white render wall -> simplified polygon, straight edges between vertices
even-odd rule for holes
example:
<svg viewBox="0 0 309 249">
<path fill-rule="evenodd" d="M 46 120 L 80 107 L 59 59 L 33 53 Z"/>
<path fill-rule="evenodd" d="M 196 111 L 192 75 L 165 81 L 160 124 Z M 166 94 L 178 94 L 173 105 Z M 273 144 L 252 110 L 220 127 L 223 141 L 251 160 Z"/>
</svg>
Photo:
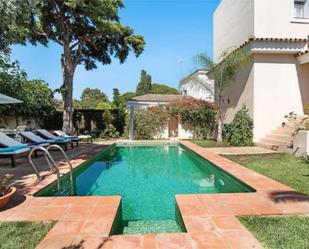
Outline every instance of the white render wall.
<svg viewBox="0 0 309 249">
<path fill-rule="evenodd" d="M 181 91 L 184 92 L 185 89 L 187 95 L 197 99 L 205 100 L 210 101 L 214 101 L 214 80 L 209 79 L 207 76 L 208 75 L 198 75 L 197 78 L 200 81 L 208 85 L 209 86 L 211 91 L 207 90 L 206 88 L 197 86 L 193 80 L 189 81 L 181 87 Z"/>
<path fill-rule="evenodd" d="M 299 84 L 296 64 L 297 64 L 296 58 L 292 55 L 255 55 L 254 58 L 254 137 L 256 142 L 272 130 L 281 125 L 282 122 L 285 121 L 284 116 L 290 112 L 294 112 L 301 115 L 303 114 L 303 106 Z"/>
<path fill-rule="evenodd" d="M 294 19 L 294 0 L 221 0 L 221 1 L 214 14 L 214 61 L 219 63 L 219 57 L 222 52 L 231 47 L 238 47 L 249 39 L 250 35 L 259 38 L 307 38 L 309 34 L 309 19 Z"/>
<path fill-rule="evenodd" d="M 254 35 L 257 37 L 280 38 L 307 38 L 309 34 L 309 20 L 306 21 L 302 23 L 299 19 L 297 20 L 294 19 L 294 9 L 293 0 L 254 0 Z M 239 2 L 247 0 L 232 0 Z M 232 1 L 230 0 L 222 0 L 225 1 Z"/>
<path fill-rule="evenodd" d="M 219 57 L 223 51 L 229 48 L 234 46 L 238 47 L 244 42 L 248 40 L 249 36 L 254 35 L 254 0 L 221 0 L 221 2 L 216 10 L 214 14 L 214 58 L 213 58 L 215 62 L 219 62 Z M 271 0 L 267 0 L 270 2 Z M 257 0 L 262 1 L 264 0 Z"/>
</svg>

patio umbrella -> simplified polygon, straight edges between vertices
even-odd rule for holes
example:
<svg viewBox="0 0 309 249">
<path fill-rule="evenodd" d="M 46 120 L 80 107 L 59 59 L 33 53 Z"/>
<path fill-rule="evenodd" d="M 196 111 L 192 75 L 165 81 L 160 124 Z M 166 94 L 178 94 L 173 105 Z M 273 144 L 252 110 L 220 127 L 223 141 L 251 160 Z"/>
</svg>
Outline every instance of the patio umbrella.
<svg viewBox="0 0 309 249">
<path fill-rule="evenodd" d="M 13 98 L 0 93 L 0 104 L 15 104 L 22 103 L 22 101 L 18 100 Z"/>
</svg>

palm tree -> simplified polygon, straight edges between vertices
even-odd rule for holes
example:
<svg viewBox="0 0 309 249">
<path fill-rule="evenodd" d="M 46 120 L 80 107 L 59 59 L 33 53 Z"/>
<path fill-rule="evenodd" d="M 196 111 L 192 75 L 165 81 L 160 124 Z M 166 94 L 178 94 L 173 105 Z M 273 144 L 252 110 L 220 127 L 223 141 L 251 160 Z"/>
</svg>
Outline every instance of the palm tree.
<svg viewBox="0 0 309 249">
<path fill-rule="evenodd" d="M 211 84 L 193 76 L 181 80 L 180 85 L 184 85 L 188 82 L 192 82 L 195 87 L 206 90 L 214 94 L 216 103 L 218 108 L 218 124 L 217 141 L 222 143 L 222 132 L 225 113 L 222 103 L 223 92 L 227 85 L 232 81 L 239 70 L 242 67 L 248 62 L 249 57 L 247 53 L 241 49 L 229 48 L 222 53 L 219 59 L 220 63 L 215 63 L 210 57 L 203 53 L 196 56 L 196 61 L 200 67 L 209 72 L 215 83 L 214 92 Z"/>
</svg>

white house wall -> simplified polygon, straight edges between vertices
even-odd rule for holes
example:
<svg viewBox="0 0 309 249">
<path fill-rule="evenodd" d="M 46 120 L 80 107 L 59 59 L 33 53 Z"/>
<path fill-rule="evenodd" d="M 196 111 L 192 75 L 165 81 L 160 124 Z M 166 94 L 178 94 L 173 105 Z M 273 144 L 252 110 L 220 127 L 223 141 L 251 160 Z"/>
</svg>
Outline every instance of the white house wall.
<svg viewBox="0 0 309 249">
<path fill-rule="evenodd" d="M 278 126 L 284 121 L 284 116 L 290 112 L 294 112 L 298 114 L 303 114 L 303 106 L 298 77 L 297 68 L 297 59 L 292 55 L 255 55 L 254 58 L 254 129 L 255 141 L 257 141 L 265 136 L 265 135 Z"/>
<path fill-rule="evenodd" d="M 214 61 L 217 62 L 219 61 L 219 57 L 223 51 L 231 47 L 238 47 L 244 42 L 248 40 L 249 36 L 254 35 L 254 0 L 221 0 L 221 2 L 214 14 Z M 271 0 L 267 1 L 271 3 Z"/>
<path fill-rule="evenodd" d="M 209 101 L 213 101 L 214 99 L 214 93 L 213 95 L 214 89 L 214 81 L 210 79 L 209 79 L 207 75 L 198 75 L 197 78 L 200 81 L 206 84 L 210 87 L 212 91 L 209 91 L 202 87 L 197 86 L 197 85 L 193 80 L 189 81 L 181 87 L 183 93 L 185 89 L 187 95 L 197 99 L 200 99 Z"/>
<path fill-rule="evenodd" d="M 294 20 L 294 9 L 293 0 L 254 0 L 254 34 L 256 37 L 287 38 L 306 38 L 309 34 L 309 19 L 306 23 L 298 22 L 301 20 Z M 245 0 L 233 0 L 240 2 L 248 2 Z M 231 0 L 224 0 L 229 1 Z"/>
<path fill-rule="evenodd" d="M 253 119 L 253 97 L 254 75 L 254 70 L 253 63 L 248 63 L 248 65 L 239 72 L 234 81 L 230 82 L 226 87 L 223 93 L 223 101 L 224 99 L 223 105 L 225 106 L 226 110 L 224 122 L 229 124 L 233 120 L 235 115 L 242 107 L 244 105 L 249 109 L 250 115 Z"/>
</svg>

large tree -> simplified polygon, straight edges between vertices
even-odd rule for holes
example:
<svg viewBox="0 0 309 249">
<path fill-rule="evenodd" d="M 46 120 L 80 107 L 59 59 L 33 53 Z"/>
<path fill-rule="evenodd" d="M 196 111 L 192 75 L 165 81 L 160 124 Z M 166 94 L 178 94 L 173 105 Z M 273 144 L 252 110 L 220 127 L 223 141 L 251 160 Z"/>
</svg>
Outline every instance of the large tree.
<svg viewBox="0 0 309 249">
<path fill-rule="evenodd" d="M 136 90 L 136 94 L 139 95 L 143 95 L 151 92 L 152 84 L 152 79 L 150 74 L 149 74 L 144 70 L 142 70 L 141 73 L 140 80 L 137 86 Z"/>
<path fill-rule="evenodd" d="M 108 98 L 106 94 L 99 89 L 97 88 L 87 88 L 83 90 L 83 91 L 80 98 L 80 103 L 83 109 L 95 109 L 98 105 L 100 103 L 104 102 L 108 102 Z"/>
<path fill-rule="evenodd" d="M 120 23 L 118 11 L 125 6 L 121 0 L 24 0 L 22 2 L 31 3 L 31 16 L 28 20 L 27 33 L 26 39 L 33 44 L 41 43 L 47 45 L 49 41 L 53 41 L 61 46 L 63 51 L 61 58 L 61 62 L 63 78 L 63 83 L 59 90 L 61 91 L 64 100 L 63 129 L 67 132 L 72 132 L 72 123 L 73 81 L 76 68 L 79 64 L 83 64 L 88 71 L 97 68 L 96 62 L 109 65 L 112 61 L 112 57 L 118 58 L 122 64 L 126 59 L 130 51 L 134 52 L 136 56 L 140 55 L 143 51 L 145 43 L 142 36 L 136 35 L 130 27 L 124 26 Z M 21 29 L 25 28 L 23 24 Z"/>
</svg>

